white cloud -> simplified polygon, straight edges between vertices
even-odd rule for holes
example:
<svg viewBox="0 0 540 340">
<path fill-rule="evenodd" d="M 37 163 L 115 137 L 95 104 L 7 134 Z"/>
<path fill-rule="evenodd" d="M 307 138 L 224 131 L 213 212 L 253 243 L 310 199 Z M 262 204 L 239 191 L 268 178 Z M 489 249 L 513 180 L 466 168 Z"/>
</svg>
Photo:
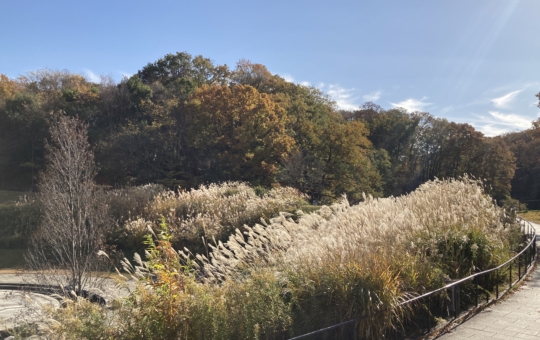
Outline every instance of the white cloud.
<svg viewBox="0 0 540 340">
<path fill-rule="evenodd" d="M 531 118 L 514 114 L 506 114 L 495 111 L 489 111 L 489 116 L 474 115 L 478 119 L 469 119 L 469 120 L 475 128 L 483 133 L 487 136 L 495 136 L 510 132 L 519 131 L 531 128 Z"/>
<path fill-rule="evenodd" d="M 417 111 L 423 111 L 424 108 L 433 104 L 424 101 L 429 98 L 425 97 L 423 97 L 423 98 L 419 100 L 411 98 L 408 99 L 397 103 L 394 103 L 390 102 L 390 103 L 394 108 L 398 108 L 399 107 L 404 108 L 408 111 L 414 112 Z"/>
<path fill-rule="evenodd" d="M 505 128 L 501 128 L 496 126 L 492 124 L 480 125 L 473 124 L 473 125 L 477 131 L 478 130 L 481 132 L 486 136 L 491 137 L 501 135 L 505 133 L 510 132 L 509 129 Z"/>
<path fill-rule="evenodd" d="M 381 91 L 376 91 L 369 93 L 363 96 L 364 101 L 370 101 L 372 102 L 377 100 L 381 97 L 382 93 Z"/>
<path fill-rule="evenodd" d="M 96 74 L 90 70 L 86 69 L 85 72 L 85 74 L 88 79 L 89 80 L 94 83 L 101 83 L 101 79 L 99 75 Z"/>
<path fill-rule="evenodd" d="M 308 81 L 306 81 L 296 82 L 294 77 L 292 75 L 288 74 L 283 74 L 285 75 L 281 75 L 281 76 L 284 80 L 288 82 L 295 83 L 305 86 L 311 86 L 311 83 Z"/>
<path fill-rule="evenodd" d="M 497 98 L 493 98 L 491 101 L 495 107 L 500 108 L 506 108 L 516 97 L 522 90 L 518 90 L 509 93 L 503 96 Z"/>
<path fill-rule="evenodd" d="M 353 110 L 358 109 L 359 105 L 356 101 L 358 97 L 354 95 L 355 88 L 344 88 L 339 85 L 335 84 L 329 84 L 319 83 L 319 89 L 327 93 L 336 103 L 339 109 L 348 110 Z"/>
<path fill-rule="evenodd" d="M 294 82 L 294 77 L 292 77 L 292 76 L 288 74 L 284 74 L 283 76 L 282 74 L 282 78 L 288 82 Z"/>
<path fill-rule="evenodd" d="M 500 125 L 504 125 L 516 128 L 522 130 L 527 129 L 531 127 L 531 122 L 530 118 L 522 116 L 515 114 L 504 114 L 500 112 L 494 111 L 489 111 L 489 113 Z"/>
</svg>

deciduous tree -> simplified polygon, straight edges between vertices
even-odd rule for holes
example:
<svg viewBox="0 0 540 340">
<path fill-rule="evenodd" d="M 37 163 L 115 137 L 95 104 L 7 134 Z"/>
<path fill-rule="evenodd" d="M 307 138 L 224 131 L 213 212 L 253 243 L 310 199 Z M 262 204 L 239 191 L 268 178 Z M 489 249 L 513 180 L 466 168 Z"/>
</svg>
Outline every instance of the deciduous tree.
<svg viewBox="0 0 540 340">
<path fill-rule="evenodd" d="M 78 293 L 88 287 L 96 284 L 96 275 L 102 268 L 102 263 L 97 254 L 102 247 L 106 217 L 106 208 L 99 199 L 93 181 L 96 174 L 96 168 L 87 138 L 86 126 L 76 119 L 61 115 L 50 127 L 50 143 L 46 144 L 47 155 L 46 162 L 46 170 L 40 175 L 39 192 L 38 196 L 42 207 L 42 221 L 36 233 L 32 236 L 27 261 L 31 269 L 36 270 L 38 279 L 42 282 L 68 285 Z"/>
<path fill-rule="evenodd" d="M 244 180 L 266 184 L 274 183 L 280 162 L 284 156 L 288 155 L 294 145 L 294 140 L 286 134 L 285 125 L 287 120 L 286 111 L 267 94 L 259 93 L 254 87 L 241 85 L 227 86 L 216 86 L 204 86 L 196 91 L 190 98 L 189 103 L 186 107 L 186 114 L 189 127 L 189 139 L 192 143 L 199 166 L 206 173 L 201 175 L 211 181 L 236 180 Z"/>
</svg>

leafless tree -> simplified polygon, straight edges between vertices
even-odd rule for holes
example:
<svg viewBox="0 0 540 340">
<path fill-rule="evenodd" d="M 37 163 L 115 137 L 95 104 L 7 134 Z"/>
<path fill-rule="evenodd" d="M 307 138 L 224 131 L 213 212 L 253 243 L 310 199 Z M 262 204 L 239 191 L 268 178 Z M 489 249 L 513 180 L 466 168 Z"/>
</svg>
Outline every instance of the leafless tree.
<svg viewBox="0 0 540 340">
<path fill-rule="evenodd" d="M 102 278 L 99 274 L 102 270 L 104 262 L 97 254 L 102 246 L 107 213 L 106 208 L 100 201 L 98 192 L 93 182 L 97 170 L 87 137 L 87 126 L 75 118 L 60 115 L 50 128 L 50 142 L 46 142 L 46 170 L 40 174 L 38 195 L 42 208 L 42 221 L 37 231 L 30 240 L 30 248 L 26 258 L 30 268 L 36 271 L 37 278 L 40 283 L 68 285 L 79 294 L 85 289 L 97 286 Z"/>
</svg>

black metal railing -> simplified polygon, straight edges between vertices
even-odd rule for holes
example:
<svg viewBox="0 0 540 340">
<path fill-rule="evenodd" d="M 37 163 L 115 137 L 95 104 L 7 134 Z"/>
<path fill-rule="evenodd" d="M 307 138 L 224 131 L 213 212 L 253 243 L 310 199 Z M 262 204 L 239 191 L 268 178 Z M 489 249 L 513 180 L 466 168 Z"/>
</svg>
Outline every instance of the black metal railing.
<svg viewBox="0 0 540 340">
<path fill-rule="evenodd" d="M 449 325 L 471 314 L 490 303 L 499 299 L 526 275 L 532 267 L 537 257 L 536 238 L 536 230 L 529 222 L 519 218 L 526 245 L 520 252 L 506 262 L 495 268 L 489 269 L 449 283 L 445 286 L 413 298 L 399 304 L 393 308 L 407 308 L 414 311 L 414 319 L 403 321 L 398 327 L 386 332 L 385 339 L 399 339 L 416 335 L 424 335 L 432 332 L 436 328 L 442 330 Z M 387 314 L 392 311 L 387 309 L 301 335 L 290 338 L 288 340 L 307 339 L 357 339 L 357 333 L 358 324 Z M 441 319 L 447 321 L 441 323 Z"/>
</svg>

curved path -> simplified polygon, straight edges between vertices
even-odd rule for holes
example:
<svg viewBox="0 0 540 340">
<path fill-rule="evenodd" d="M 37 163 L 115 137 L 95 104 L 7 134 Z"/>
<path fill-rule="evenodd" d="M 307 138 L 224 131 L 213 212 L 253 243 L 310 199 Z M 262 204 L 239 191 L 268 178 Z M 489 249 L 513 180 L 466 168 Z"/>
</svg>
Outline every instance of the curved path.
<svg viewBox="0 0 540 340">
<path fill-rule="evenodd" d="M 44 294 L 30 293 L 26 294 L 16 291 L 0 291 L 0 329 L 9 328 L 22 323 L 26 320 L 31 320 L 39 318 L 41 315 L 41 308 L 48 306 L 55 308 L 59 307 L 59 301 Z M 34 308 L 29 309 L 28 306 L 33 306 Z"/>
<path fill-rule="evenodd" d="M 441 340 L 457 340 L 472 339 L 476 340 L 489 339 L 540 339 L 540 268 L 536 268 L 520 287 L 517 291 L 471 318 L 448 333 L 437 338 Z M 540 232 L 540 225 L 535 224 L 536 230 Z"/>
<path fill-rule="evenodd" d="M 59 301 L 47 295 L 36 293 L 27 293 L 17 290 L 5 290 L 0 287 L 0 331 L 10 328 L 16 325 L 30 321 L 41 319 L 41 310 L 43 306 L 50 306 L 56 308 L 60 305 Z M 32 281 L 33 276 L 30 274 L 4 273 L 0 273 L 0 282 L 3 284 L 19 284 Z M 103 287 L 103 296 L 107 299 L 128 295 L 128 291 L 116 288 L 113 280 L 109 280 Z M 134 282 L 127 282 L 130 289 L 134 289 Z M 29 306 L 34 307 L 29 309 Z"/>
</svg>

